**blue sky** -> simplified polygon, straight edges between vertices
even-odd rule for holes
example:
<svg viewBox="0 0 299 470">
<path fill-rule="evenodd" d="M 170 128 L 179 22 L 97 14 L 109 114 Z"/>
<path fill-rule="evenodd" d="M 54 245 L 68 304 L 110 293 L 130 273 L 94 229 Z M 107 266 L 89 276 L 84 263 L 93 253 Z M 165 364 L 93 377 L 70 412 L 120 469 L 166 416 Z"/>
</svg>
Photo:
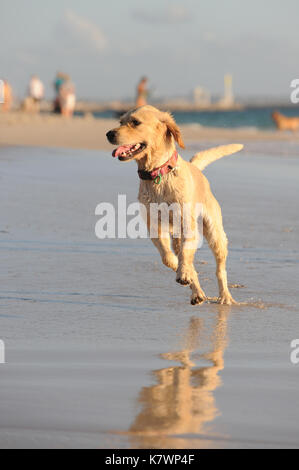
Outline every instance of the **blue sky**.
<svg viewBox="0 0 299 470">
<path fill-rule="evenodd" d="M 267 95 L 288 96 L 291 79 L 299 78 L 299 0 L 208 0 L 160 1 L 143 2 L 135 0 L 53 0 L 49 1 L 27 0 L 0 0 L 1 13 L 0 20 L 0 78 L 8 78 L 19 96 L 24 96 L 29 77 L 33 73 L 38 73 L 45 83 L 48 97 L 52 95 L 52 81 L 57 70 L 65 71 L 71 75 L 76 85 L 78 96 L 84 98 L 107 99 L 133 96 L 136 83 L 141 75 L 148 75 L 156 96 L 186 95 L 197 85 L 202 85 L 214 93 L 221 93 L 223 88 L 223 74 L 233 73 L 235 94 L 246 96 Z"/>
</svg>

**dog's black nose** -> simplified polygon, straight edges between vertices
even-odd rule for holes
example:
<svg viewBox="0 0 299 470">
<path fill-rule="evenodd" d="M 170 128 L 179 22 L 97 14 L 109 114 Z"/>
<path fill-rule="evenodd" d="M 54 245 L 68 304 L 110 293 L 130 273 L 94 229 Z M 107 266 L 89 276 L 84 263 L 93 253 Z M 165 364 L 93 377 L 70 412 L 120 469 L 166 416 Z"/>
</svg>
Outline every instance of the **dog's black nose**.
<svg viewBox="0 0 299 470">
<path fill-rule="evenodd" d="M 110 143 L 115 143 L 116 131 L 111 130 L 107 132 L 106 135 L 107 138 Z"/>
</svg>

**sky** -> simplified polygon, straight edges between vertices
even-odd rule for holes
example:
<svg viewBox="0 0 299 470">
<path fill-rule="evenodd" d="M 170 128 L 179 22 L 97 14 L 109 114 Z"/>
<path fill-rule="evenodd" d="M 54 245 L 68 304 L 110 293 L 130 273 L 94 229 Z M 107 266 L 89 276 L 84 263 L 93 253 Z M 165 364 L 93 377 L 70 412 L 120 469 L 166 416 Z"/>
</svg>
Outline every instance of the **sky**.
<svg viewBox="0 0 299 470">
<path fill-rule="evenodd" d="M 194 87 L 200 85 L 210 90 L 213 95 L 223 93 L 223 77 L 225 73 L 232 73 L 235 94 L 242 97 L 265 96 L 283 97 L 290 95 L 290 82 L 299 76 L 299 0 L 153 0 L 149 2 L 136 0 L 52 0 L 47 2 L 38 0 L 0 0 L 0 79 L 8 79 L 19 97 L 24 97 L 30 76 L 34 73 L 39 75 L 45 84 L 48 98 L 54 94 L 52 85 L 56 72 L 60 70 L 70 74 L 75 84 L 79 98 L 102 100 L 133 98 L 137 81 L 143 74 L 150 78 L 150 87 L 154 97 L 188 96 Z"/>
</svg>

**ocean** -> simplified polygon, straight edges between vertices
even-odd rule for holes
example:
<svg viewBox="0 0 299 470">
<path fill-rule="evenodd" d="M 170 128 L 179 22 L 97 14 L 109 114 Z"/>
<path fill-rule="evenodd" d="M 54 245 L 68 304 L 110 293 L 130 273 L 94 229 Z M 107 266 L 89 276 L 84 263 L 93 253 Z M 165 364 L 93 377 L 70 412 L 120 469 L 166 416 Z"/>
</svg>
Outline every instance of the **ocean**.
<svg viewBox="0 0 299 470">
<path fill-rule="evenodd" d="M 299 107 L 294 105 L 287 107 L 275 107 L 271 106 L 255 108 L 251 107 L 239 110 L 232 110 L 190 111 L 174 111 L 173 114 L 176 121 L 179 125 L 186 124 L 199 124 L 206 127 L 231 128 L 253 128 L 266 130 L 267 129 L 275 129 L 274 123 L 271 117 L 272 111 L 277 110 L 288 116 L 299 116 Z M 95 112 L 94 115 L 97 118 L 115 118 L 115 111 L 111 110 L 100 112 Z M 75 113 L 79 115 L 81 113 Z"/>
</svg>

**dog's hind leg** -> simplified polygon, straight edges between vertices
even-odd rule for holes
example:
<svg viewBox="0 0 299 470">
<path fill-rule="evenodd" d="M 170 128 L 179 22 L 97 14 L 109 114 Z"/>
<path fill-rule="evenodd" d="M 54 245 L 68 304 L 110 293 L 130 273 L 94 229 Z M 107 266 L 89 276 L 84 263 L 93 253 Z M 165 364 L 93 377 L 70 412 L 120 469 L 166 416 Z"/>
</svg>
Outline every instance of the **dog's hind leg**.
<svg viewBox="0 0 299 470">
<path fill-rule="evenodd" d="M 216 273 L 219 289 L 219 303 L 230 305 L 236 303 L 229 291 L 227 281 L 226 262 L 228 251 L 227 247 L 228 243 L 226 235 L 223 228 L 222 222 L 221 209 L 216 201 L 216 212 L 217 216 L 213 219 L 206 217 L 204 221 L 204 235 L 214 255 L 216 262 Z"/>
</svg>

